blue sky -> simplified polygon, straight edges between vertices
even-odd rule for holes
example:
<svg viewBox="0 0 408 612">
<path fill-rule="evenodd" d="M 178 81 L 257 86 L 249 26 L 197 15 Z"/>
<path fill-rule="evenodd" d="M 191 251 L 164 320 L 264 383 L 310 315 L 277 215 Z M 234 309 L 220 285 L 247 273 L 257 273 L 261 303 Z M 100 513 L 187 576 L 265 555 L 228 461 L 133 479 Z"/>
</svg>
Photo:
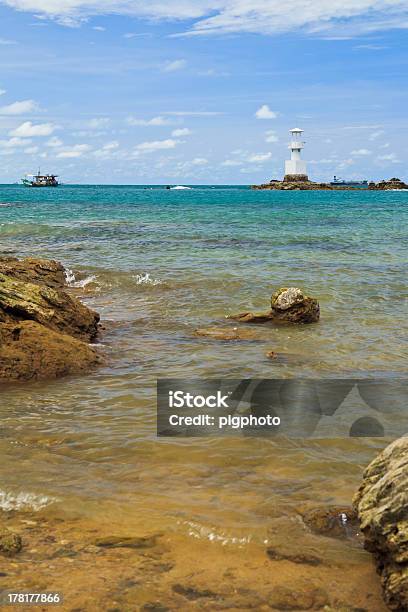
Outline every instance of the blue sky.
<svg viewBox="0 0 408 612">
<path fill-rule="evenodd" d="M 63 182 L 98 183 L 254 183 L 282 177 L 290 127 L 304 128 L 309 177 L 325 181 L 332 177 L 381 179 L 396 176 L 408 180 L 407 87 L 407 54 L 408 0 L 286 0 L 153 0 L 148 3 L 137 0 L 0 0 L 0 182 L 13 182 L 38 168 L 59 174 Z"/>
</svg>

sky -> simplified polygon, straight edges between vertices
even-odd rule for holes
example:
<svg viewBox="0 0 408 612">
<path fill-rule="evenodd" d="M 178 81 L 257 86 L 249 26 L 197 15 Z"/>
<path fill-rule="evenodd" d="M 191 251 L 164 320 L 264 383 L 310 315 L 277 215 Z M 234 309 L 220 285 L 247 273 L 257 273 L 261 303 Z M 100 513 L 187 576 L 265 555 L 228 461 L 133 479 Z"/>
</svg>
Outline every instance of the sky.
<svg viewBox="0 0 408 612">
<path fill-rule="evenodd" d="M 408 43 L 408 0 L 171 0 L 0 0 L 0 183 L 12 183 L 37 170 L 56 173 L 64 183 L 152 184 L 252 184 L 282 178 L 288 154 L 289 128 L 304 128 L 304 155 L 311 180 L 326 181 L 336 175 L 346 179 L 378 180 L 395 176 L 408 181 Z"/>
</svg>

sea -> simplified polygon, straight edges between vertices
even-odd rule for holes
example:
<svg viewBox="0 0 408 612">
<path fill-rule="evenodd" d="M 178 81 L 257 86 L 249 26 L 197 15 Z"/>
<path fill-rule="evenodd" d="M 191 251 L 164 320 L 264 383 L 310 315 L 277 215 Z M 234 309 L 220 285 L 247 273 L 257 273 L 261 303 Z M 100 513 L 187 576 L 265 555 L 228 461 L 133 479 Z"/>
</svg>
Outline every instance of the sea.
<svg viewBox="0 0 408 612">
<path fill-rule="evenodd" d="M 55 189 L 30 189 L 17 185 L 1 185 L 0 190 L 0 255 L 53 258 L 64 264 L 72 291 L 100 314 L 105 328 L 97 346 L 107 363 L 94 373 L 49 382 L 3 385 L 0 396 L 0 509 L 50 522 L 58 540 L 91 540 L 90 534 L 102 536 L 157 536 L 168 567 L 154 559 L 134 566 L 140 574 L 136 585 L 123 587 L 121 597 L 115 592 L 118 609 L 140 609 L 157 599 L 168 609 L 196 607 L 213 610 L 222 599 L 225 609 L 249 609 L 251 601 L 266 606 L 271 588 L 284 578 L 292 586 L 311 581 L 328 594 L 331 605 L 353 605 L 365 610 L 385 610 L 371 556 L 364 550 L 358 534 L 345 533 L 342 539 L 312 533 L 301 517 L 315 507 L 350 506 L 366 465 L 394 438 L 407 432 L 405 405 L 390 415 L 357 402 L 353 409 L 384 419 L 384 437 L 350 437 L 348 431 L 357 414 L 342 414 L 323 438 L 245 437 L 158 438 L 156 434 L 156 382 L 158 378 L 209 379 L 374 379 L 386 385 L 404 378 L 407 368 L 407 262 L 408 192 L 335 191 L 289 192 L 251 190 L 248 186 L 196 186 L 183 190 L 169 190 L 162 186 L 63 185 Z M 278 288 L 294 286 L 319 300 L 322 315 L 318 324 L 295 326 L 257 325 L 258 340 L 227 341 L 196 335 L 194 330 L 226 325 L 226 314 L 268 310 L 271 296 Z M 53 584 L 65 586 L 68 598 L 90 610 L 81 598 L 87 591 L 88 570 L 95 562 L 79 553 L 69 563 L 53 558 Z M 321 562 L 315 565 L 273 560 L 265 551 L 271 546 L 317 554 Z M 128 557 L 117 557 L 103 569 L 111 589 L 132 566 Z M 107 606 L 107 582 L 92 585 L 96 608 Z M 18 570 L 23 579 L 35 558 L 28 551 Z M 267 352 L 274 351 L 278 359 L 268 359 Z"/>
</svg>

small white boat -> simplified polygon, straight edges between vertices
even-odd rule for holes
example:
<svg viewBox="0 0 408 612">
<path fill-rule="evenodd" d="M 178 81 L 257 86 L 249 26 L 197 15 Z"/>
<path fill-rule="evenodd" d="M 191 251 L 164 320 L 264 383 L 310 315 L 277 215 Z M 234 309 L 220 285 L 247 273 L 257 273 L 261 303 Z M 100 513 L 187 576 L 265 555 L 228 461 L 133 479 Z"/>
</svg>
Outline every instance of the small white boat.
<svg viewBox="0 0 408 612">
<path fill-rule="evenodd" d="M 190 190 L 193 188 L 186 186 L 180 185 L 176 185 L 178 186 L 170 187 L 170 190 Z"/>
</svg>

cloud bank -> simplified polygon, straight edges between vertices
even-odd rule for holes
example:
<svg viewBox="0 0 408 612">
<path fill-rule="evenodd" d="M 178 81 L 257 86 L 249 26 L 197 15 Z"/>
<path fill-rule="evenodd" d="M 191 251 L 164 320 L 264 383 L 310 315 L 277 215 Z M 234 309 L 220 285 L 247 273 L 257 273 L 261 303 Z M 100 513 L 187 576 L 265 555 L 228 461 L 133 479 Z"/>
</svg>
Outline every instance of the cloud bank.
<svg viewBox="0 0 408 612">
<path fill-rule="evenodd" d="M 313 2 L 300 0 L 207 0 L 152 0 L 148 3 L 143 0 L 57 0 L 0 0 L 1 3 L 20 11 L 25 11 L 54 19 L 65 25 L 76 25 L 90 17 L 116 14 L 145 19 L 175 21 L 192 20 L 193 23 L 186 35 L 235 33 L 240 32 L 272 34 L 302 29 L 309 33 L 320 35 L 351 36 L 392 28 L 408 28 L 408 0 L 317 0 Z"/>
</svg>

